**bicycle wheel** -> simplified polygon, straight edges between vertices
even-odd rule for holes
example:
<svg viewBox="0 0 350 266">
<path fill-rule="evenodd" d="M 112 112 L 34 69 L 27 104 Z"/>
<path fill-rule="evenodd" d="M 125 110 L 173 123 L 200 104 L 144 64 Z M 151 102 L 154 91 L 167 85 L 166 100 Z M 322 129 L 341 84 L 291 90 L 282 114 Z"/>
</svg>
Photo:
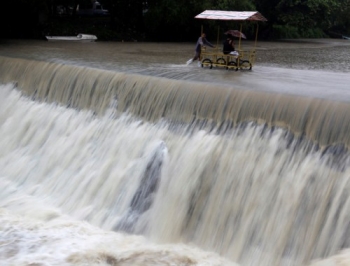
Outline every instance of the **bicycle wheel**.
<svg viewBox="0 0 350 266">
<path fill-rule="evenodd" d="M 207 59 L 203 59 L 201 63 L 201 67 L 208 66 L 209 66 L 211 70 L 212 68 L 212 61 L 210 59 L 206 58 Z"/>
<path fill-rule="evenodd" d="M 228 64 L 226 69 L 228 69 L 226 70 L 232 69 L 236 71 L 238 71 L 237 63 L 234 61 L 230 61 Z"/>
<path fill-rule="evenodd" d="M 222 65 L 226 65 L 226 60 L 223 58 L 219 58 L 216 60 L 216 64 Z"/>
<path fill-rule="evenodd" d="M 252 67 L 251 63 L 247 60 L 241 60 L 240 63 L 240 69 L 246 69 L 251 70 L 252 68 Z"/>
</svg>

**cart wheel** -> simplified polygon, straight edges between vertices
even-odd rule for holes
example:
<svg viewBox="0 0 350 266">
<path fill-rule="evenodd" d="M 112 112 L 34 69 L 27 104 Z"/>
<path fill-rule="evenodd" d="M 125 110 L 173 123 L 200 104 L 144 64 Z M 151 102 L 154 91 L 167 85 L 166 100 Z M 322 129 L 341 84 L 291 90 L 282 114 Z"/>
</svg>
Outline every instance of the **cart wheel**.
<svg viewBox="0 0 350 266">
<path fill-rule="evenodd" d="M 226 65 L 226 60 L 223 58 L 219 58 L 216 60 L 216 64 L 225 65 Z"/>
<path fill-rule="evenodd" d="M 237 63 L 234 61 L 230 61 L 227 66 L 227 70 L 228 69 L 234 68 L 236 72 L 238 70 Z"/>
<path fill-rule="evenodd" d="M 247 69 L 251 70 L 252 68 L 252 67 L 251 63 L 247 60 L 243 60 L 241 61 L 240 62 L 240 69 Z"/>
<path fill-rule="evenodd" d="M 207 59 L 203 59 L 201 65 L 203 68 L 204 66 L 205 65 L 209 65 L 210 69 L 212 68 L 212 61 L 210 59 L 206 58 Z"/>
</svg>

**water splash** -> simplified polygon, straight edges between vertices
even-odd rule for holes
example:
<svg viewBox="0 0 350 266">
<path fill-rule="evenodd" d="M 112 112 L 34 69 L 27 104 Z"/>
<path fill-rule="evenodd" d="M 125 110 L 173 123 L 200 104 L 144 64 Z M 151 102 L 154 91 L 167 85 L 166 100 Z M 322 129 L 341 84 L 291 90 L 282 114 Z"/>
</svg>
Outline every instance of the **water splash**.
<svg viewBox="0 0 350 266">
<path fill-rule="evenodd" d="M 207 125 L 198 127 L 197 123 L 174 126 L 163 120 L 151 123 L 122 112 L 97 115 L 92 111 L 67 108 L 58 104 L 32 101 L 8 85 L 1 87 L 0 112 L 0 170 L 1 182 L 7 189 L 0 192 L 1 207 L 12 213 L 21 215 L 25 219 L 39 221 L 45 224 L 65 216 L 77 221 L 85 221 L 105 230 L 111 230 L 133 209 L 137 214 L 132 224 L 132 229 L 159 243 L 184 243 L 196 245 L 207 251 L 213 251 L 243 265 L 301 265 L 310 263 L 313 259 L 331 256 L 347 246 L 349 201 L 349 157 L 346 149 L 337 149 L 333 152 L 325 152 L 307 138 L 300 138 L 282 128 L 265 126 L 252 122 L 223 131 L 211 124 L 208 132 Z M 141 198 L 141 184 L 147 183 L 145 177 L 158 176 L 151 184 Z M 335 164 L 332 159 L 334 155 L 342 159 Z M 94 259 L 110 257 L 100 253 Z M 151 204 L 142 204 L 149 196 Z M 80 255 L 69 258 L 74 262 Z M 153 169 L 153 176 L 147 169 Z M 117 104 L 119 109 L 120 102 L 118 97 Z"/>
</svg>

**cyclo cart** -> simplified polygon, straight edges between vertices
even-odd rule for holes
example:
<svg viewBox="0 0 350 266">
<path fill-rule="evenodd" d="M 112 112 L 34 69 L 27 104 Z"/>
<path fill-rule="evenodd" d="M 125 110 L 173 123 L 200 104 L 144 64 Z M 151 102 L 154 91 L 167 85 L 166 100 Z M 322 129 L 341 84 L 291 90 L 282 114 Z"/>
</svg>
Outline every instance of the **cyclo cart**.
<svg viewBox="0 0 350 266">
<path fill-rule="evenodd" d="M 203 46 L 201 53 L 201 65 L 202 67 L 206 66 L 211 68 L 213 67 L 223 67 L 227 69 L 232 69 L 237 71 L 239 69 L 247 69 L 251 70 L 255 62 L 256 54 L 256 48 L 258 32 L 258 23 L 256 23 L 255 40 L 253 48 L 249 50 L 245 50 L 241 49 L 241 41 L 242 37 L 239 35 L 238 47 L 236 50 L 238 53 L 238 55 L 232 54 L 224 54 L 219 48 L 219 31 L 218 29 L 217 47 L 217 51 L 210 52 Z M 268 20 L 257 11 L 231 11 L 211 10 L 207 10 L 194 17 L 197 19 L 221 20 L 232 21 L 252 21 L 257 22 L 262 21 L 266 21 Z M 242 33 L 242 24 L 240 24 L 240 33 Z"/>
</svg>

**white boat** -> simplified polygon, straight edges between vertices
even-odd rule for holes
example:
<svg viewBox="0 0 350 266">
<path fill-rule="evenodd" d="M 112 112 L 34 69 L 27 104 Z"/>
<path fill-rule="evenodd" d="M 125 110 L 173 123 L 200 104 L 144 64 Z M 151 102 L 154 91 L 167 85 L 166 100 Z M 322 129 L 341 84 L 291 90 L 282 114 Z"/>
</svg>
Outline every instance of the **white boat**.
<svg viewBox="0 0 350 266">
<path fill-rule="evenodd" d="M 348 36 L 344 36 L 343 34 L 342 38 L 348 40 L 350 40 L 350 37 Z"/>
<path fill-rule="evenodd" d="M 79 34 L 76 36 L 46 36 L 46 39 L 49 41 L 68 41 L 85 42 L 92 42 L 97 40 L 97 38 L 95 35 L 87 34 Z"/>
</svg>

